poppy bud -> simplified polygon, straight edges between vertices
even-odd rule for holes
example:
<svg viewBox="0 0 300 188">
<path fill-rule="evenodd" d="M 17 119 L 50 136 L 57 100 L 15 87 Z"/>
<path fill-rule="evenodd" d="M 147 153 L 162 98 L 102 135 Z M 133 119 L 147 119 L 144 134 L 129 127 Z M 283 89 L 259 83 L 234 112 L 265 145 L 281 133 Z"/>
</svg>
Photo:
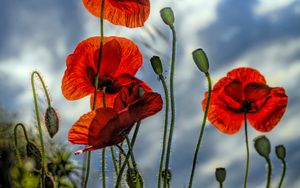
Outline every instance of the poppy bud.
<svg viewBox="0 0 300 188">
<path fill-rule="evenodd" d="M 137 170 L 132 168 L 128 168 L 126 174 L 126 183 L 128 186 L 130 188 L 143 187 L 143 180 L 141 176 Z"/>
<path fill-rule="evenodd" d="M 35 168 L 38 170 L 40 170 L 42 166 L 41 163 L 42 158 L 41 153 L 37 146 L 30 142 L 27 142 L 26 148 L 27 154 L 27 156 L 33 160 L 35 164 Z"/>
<path fill-rule="evenodd" d="M 162 75 L 163 71 L 162 64 L 160 58 L 157 56 L 153 56 L 150 60 L 152 67 L 154 71 L 158 76 Z"/>
<path fill-rule="evenodd" d="M 165 24 L 170 25 L 168 26 L 173 26 L 174 20 L 175 20 L 173 11 L 172 10 L 170 7 L 166 7 L 162 9 L 161 8 L 160 13 L 161 17 Z"/>
<path fill-rule="evenodd" d="M 215 175 L 217 181 L 221 184 L 225 181 L 226 175 L 226 169 L 224 168 L 216 168 Z"/>
<path fill-rule="evenodd" d="M 49 106 L 46 111 L 45 116 L 45 124 L 48 132 L 51 138 L 53 138 L 56 133 L 58 132 L 59 126 L 59 121 L 56 111 L 50 106 Z"/>
<path fill-rule="evenodd" d="M 284 160 L 286 156 L 286 150 L 284 146 L 282 145 L 278 145 L 277 147 L 276 145 L 275 152 L 276 150 L 276 155 L 279 159 Z"/>
<path fill-rule="evenodd" d="M 269 158 L 269 156 L 271 149 L 271 145 L 269 140 L 266 136 L 262 135 L 264 136 L 259 136 L 254 139 L 254 145 L 256 150 L 259 154 L 260 155 L 264 157 L 265 158 Z"/>
<path fill-rule="evenodd" d="M 193 59 L 195 63 L 199 70 L 205 73 L 208 73 L 209 67 L 209 62 L 206 54 L 203 50 L 203 49 L 200 48 L 195 50 L 192 53 Z"/>
</svg>

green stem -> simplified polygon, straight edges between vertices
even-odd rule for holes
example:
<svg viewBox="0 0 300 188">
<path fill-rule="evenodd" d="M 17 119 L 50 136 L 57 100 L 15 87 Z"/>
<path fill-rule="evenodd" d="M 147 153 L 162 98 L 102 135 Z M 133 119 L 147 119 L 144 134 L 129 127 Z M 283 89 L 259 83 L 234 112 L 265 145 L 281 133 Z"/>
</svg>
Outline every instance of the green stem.
<svg viewBox="0 0 300 188">
<path fill-rule="evenodd" d="M 169 102 L 168 89 L 164 78 L 163 75 L 160 75 L 159 77 L 163 86 L 165 97 L 165 116 L 163 140 L 162 152 L 161 155 L 160 164 L 158 178 L 158 188 L 160 188 L 161 184 L 162 171 L 165 154 L 166 142 L 167 137 L 168 121 Z"/>
<path fill-rule="evenodd" d="M 131 144 L 129 137 L 128 139 L 128 135 L 124 134 L 124 136 L 126 140 L 128 146 L 128 150 L 131 151 L 130 154 L 131 159 L 133 166 L 134 169 L 137 169 L 137 167 L 135 159 L 133 152 L 132 142 Z"/>
<path fill-rule="evenodd" d="M 286 164 L 285 160 L 282 160 L 283 169 L 280 181 L 278 187 L 278 188 L 282 188 L 281 187 L 283 183 L 284 178 L 286 173 Z"/>
<path fill-rule="evenodd" d="M 247 186 L 248 171 L 249 169 L 249 149 L 248 138 L 247 123 L 247 115 L 248 114 L 244 113 L 245 129 L 245 134 L 246 150 L 246 166 L 244 180 L 244 188 L 248 187 Z"/>
<path fill-rule="evenodd" d="M 116 161 L 115 152 L 114 151 L 114 147 L 112 146 L 110 146 L 111 155 L 112 159 L 115 172 L 116 178 L 118 175 L 118 167 Z"/>
<path fill-rule="evenodd" d="M 122 175 L 125 169 L 126 165 L 127 164 L 128 164 L 129 159 L 131 155 L 132 149 L 131 151 L 131 147 L 129 147 L 129 148 L 123 163 L 120 169 L 117 179 L 116 183 L 115 188 L 120 188 L 121 185 Z"/>
<path fill-rule="evenodd" d="M 203 117 L 201 129 L 200 130 L 198 139 L 196 147 L 194 154 L 193 162 L 192 167 L 189 183 L 189 188 L 192 188 L 194 173 L 197 161 L 198 153 L 199 152 L 202 139 L 204 131 L 205 125 L 206 125 L 206 121 L 208 113 L 210 101 L 211 95 L 212 84 L 211 80 L 210 75 L 209 73 L 205 73 L 208 83 L 208 94 L 206 103 L 205 112 Z"/>
<path fill-rule="evenodd" d="M 105 151 L 106 151 L 104 147 L 102 150 L 102 188 L 106 188 L 106 178 L 105 167 L 106 165 L 105 162 L 106 164 L 105 159 Z"/>
<path fill-rule="evenodd" d="M 103 40 L 104 36 L 103 23 L 103 18 L 104 6 L 105 0 L 102 0 L 101 10 L 100 15 L 100 43 L 99 56 L 97 64 L 97 70 L 95 82 L 94 91 L 94 96 L 92 110 L 95 110 L 96 104 L 97 95 L 98 85 L 98 81 L 100 69 L 100 65 L 102 56 Z M 88 183 L 90 167 L 90 165 L 91 151 L 88 151 L 88 156 L 86 166 L 86 172 L 85 179 L 83 187 L 86 188 Z"/>
<path fill-rule="evenodd" d="M 270 158 L 266 158 L 266 159 L 268 166 L 268 174 L 267 179 L 266 188 L 270 188 L 271 184 L 272 169 L 272 164 Z"/>
<path fill-rule="evenodd" d="M 170 28 L 172 31 L 173 38 L 172 43 L 172 55 L 171 62 L 170 81 L 170 88 L 171 106 L 171 122 L 170 126 L 168 143 L 166 157 L 165 170 L 168 170 L 169 168 L 169 164 L 170 156 L 172 141 L 174 127 L 175 121 L 175 108 L 174 89 L 174 76 L 175 64 L 176 46 L 176 33 L 175 28 L 174 26 L 170 26 Z M 168 182 L 166 177 L 164 180 L 164 188 L 166 188 Z"/>
<path fill-rule="evenodd" d="M 223 183 L 220 183 L 220 188 L 223 188 Z"/>
<path fill-rule="evenodd" d="M 27 144 L 29 142 L 27 134 L 25 127 L 22 123 L 19 123 L 15 125 L 14 132 L 14 137 L 15 143 L 16 153 L 19 165 L 22 166 L 22 162 L 20 153 L 18 145 L 17 133 L 17 129 L 20 125 L 22 127 L 24 135 L 25 135 L 25 140 L 26 138 Z"/>
<path fill-rule="evenodd" d="M 133 149 L 137 136 L 141 122 L 142 121 L 138 121 L 136 126 L 135 129 L 131 142 L 131 145 L 132 149 Z"/>
<path fill-rule="evenodd" d="M 35 86 L 34 81 L 34 75 L 36 74 L 38 77 L 43 86 L 44 90 L 46 96 L 48 96 L 47 99 L 49 107 L 50 106 L 50 100 L 44 83 L 42 78 L 38 72 L 36 71 L 34 71 L 31 75 L 31 82 L 33 95 L 34 101 L 35 111 L 37 123 L 38 125 L 39 137 L 41 145 L 41 149 L 42 157 L 41 161 L 42 169 L 42 187 L 46 186 L 45 185 L 45 150 L 43 138 L 41 123 L 39 113 L 37 98 Z"/>
</svg>

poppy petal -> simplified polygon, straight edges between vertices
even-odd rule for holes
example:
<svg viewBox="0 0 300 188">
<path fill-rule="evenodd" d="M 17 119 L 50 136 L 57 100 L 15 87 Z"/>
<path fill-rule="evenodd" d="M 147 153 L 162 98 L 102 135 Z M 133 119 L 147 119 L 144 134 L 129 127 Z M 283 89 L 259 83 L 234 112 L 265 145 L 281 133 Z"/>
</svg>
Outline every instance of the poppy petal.
<svg viewBox="0 0 300 188">
<path fill-rule="evenodd" d="M 114 0 L 106 0 L 104 6 L 104 11 L 103 18 L 107 20 L 116 25 L 121 25 L 132 28 L 135 27 L 140 27 L 144 25 L 144 23 L 149 16 L 150 12 L 150 4 L 149 0 L 124 0 L 120 1 Z M 83 0 L 83 3 L 87 10 L 92 14 L 97 17 L 100 17 L 101 7 L 102 3 L 101 0 Z"/>
<path fill-rule="evenodd" d="M 145 118 L 155 114 L 160 111 L 161 111 L 163 102 L 160 94 L 152 92 L 148 92 L 150 93 L 146 93 L 141 97 L 133 103 L 129 105 L 128 110 L 132 119 L 136 121 L 139 121 Z"/>
<path fill-rule="evenodd" d="M 94 89 L 94 81 L 96 73 L 96 64 L 95 59 L 98 54 L 100 43 L 100 37 L 91 37 L 79 43 L 73 53 L 69 55 L 66 61 L 67 63 L 67 68 L 64 74 L 62 81 L 62 92 L 66 99 L 71 100 L 76 100 L 84 97 L 92 93 Z M 110 49 L 105 49 L 113 47 L 111 46 L 118 48 L 116 42 L 120 45 L 121 49 L 117 51 L 120 52 L 121 50 L 121 60 L 119 55 L 113 58 L 114 66 L 110 68 L 111 64 L 111 60 L 102 62 L 105 64 L 110 64 L 106 66 L 100 68 L 115 74 L 111 76 L 117 76 L 125 73 L 129 74 L 134 75 L 141 66 L 142 64 L 142 57 L 141 53 L 138 48 L 134 43 L 127 39 L 119 37 L 104 37 L 103 45 L 105 54 L 104 53 L 104 60 L 111 58 L 105 58 L 106 54 L 111 54 Z M 105 45 L 113 40 L 116 41 L 107 46 Z"/>
<path fill-rule="evenodd" d="M 103 48 L 100 66 L 100 77 L 110 75 L 108 76 L 114 75 L 114 74 L 118 68 L 120 63 L 122 54 L 122 50 L 120 45 L 117 41 L 117 40 L 114 39 L 109 41 L 104 45 L 103 44 Z M 95 62 L 98 62 L 99 54 L 99 50 L 97 50 L 95 56 Z"/>
<path fill-rule="evenodd" d="M 96 113 L 97 112 L 93 111 L 83 115 L 79 118 L 79 120 L 74 123 L 69 131 L 68 135 L 68 139 L 71 143 L 76 144 L 88 145 L 89 144 L 88 142 L 89 128 L 91 124 L 91 123 L 96 115 Z"/>
<path fill-rule="evenodd" d="M 272 88 L 263 106 L 260 110 L 255 113 L 251 113 L 247 114 L 247 117 L 251 125 L 257 130 L 263 132 L 268 132 L 272 130 L 275 127 L 282 117 L 286 109 L 288 98 L 286 94 L 285 95 L 285 90 L 282 88 L 276 87 L 278 88 Z"/>
<path fill-rule="evenodd" d="M 220 131 L 227 134 L 233 134 L 237 132 L 241 129 L 242 126 L 244 121 L 243 114 L 236 113 L 228 108 L 226 103 L 224 99 L 220 99 L 223 97 L 220 95 L 212 93 L 208 114 L 208 120 Z M 206 106 L 208 93 L 206 91 L 204 100 L 202 102 L 202 106 L 204 112 Z"/>
<path fill-rule="evenodd" d="M 117 81 L 115 84 L 120 86 L 121 88 L 131 84 L 134 83 L 141 83 L 142 86 L 145 92 L 149 92 L 152 91 L 150 87 L 146 83 L 135 77 L 129 74 L 122 74 L 115 78 Z M 119 94 L 117 93 L 113 94 L 106 94 L 106 107 L 114 107 L 115 98 Z M 97 92 L 96 108 L 100 108 L 103 107 L 103 95 L 101 91 Z M 94 100 L 94 95 L 93 93 L 90 100 L 90 104 L 91 108 L 92 108 Z"/>
<path fill-rule="evenodd" d="M 245 100 L 252 101 L 257 101 L 263 98 L 264 98 L 270 93 L 271 89 L 268 85 L 254 82 L 246 85 L 244 89 L 244 94 Z"/>
<path fill-rule="evenodd" d="M 238 68 L 234 69 L 227 73 L 227 77 L 234 79 L 236 79 L 240 81 L 243 85 L 244 86 L 248 84 L 248 83 L 255 82 L 259 83 L 266 84 L 266 81 L 263 75 L 262 75 L 256 70 L 252 68 L 244 67 L 240 67 L 242 68 Z"/>
<path fill-rule="evenodd" d="M 225 94 L 230 97 L 235 101 L 239 103 L 242 103 L 243 97 L 242 99 L 243 95 L 242 97 L 243 92 L 241 91 L 243 91 L 242 84 L 239 80 L 236 79 L 234 80 L 229 84 L 224 87 Z"/>
</svg>

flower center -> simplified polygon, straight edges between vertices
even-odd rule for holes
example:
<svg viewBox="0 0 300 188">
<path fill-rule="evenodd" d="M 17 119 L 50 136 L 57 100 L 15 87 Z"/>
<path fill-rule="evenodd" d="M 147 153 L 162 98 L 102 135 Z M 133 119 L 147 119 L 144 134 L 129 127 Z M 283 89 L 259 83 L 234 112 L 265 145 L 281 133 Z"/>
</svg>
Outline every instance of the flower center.
<svg viewBox="0 0 300 188">
<path fill-rule="evenodd" d="M 97 91 L 98 90 L 102 91 L 104 87 L 106 92 L 106 93 L 110 94 L 114 94 L 120 91 L 122 85 L 118 84 L 118 80 L 108 75 L 106 75 L 104 76 L 98 77 Z M 96 73 L 94 69 L 92 67 L 88 66 L 86 69 L 86 73 L 91 84 L 95 87 L 96 77 Z"/>
</svg>

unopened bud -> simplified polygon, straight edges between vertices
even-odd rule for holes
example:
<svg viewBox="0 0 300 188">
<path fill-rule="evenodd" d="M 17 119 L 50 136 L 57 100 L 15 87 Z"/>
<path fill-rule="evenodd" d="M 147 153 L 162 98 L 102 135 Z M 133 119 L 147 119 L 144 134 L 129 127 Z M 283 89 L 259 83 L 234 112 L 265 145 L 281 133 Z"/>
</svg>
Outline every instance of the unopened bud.
<svg viewBox="0 0 300 188">
<path fill-rule="evenodd" d="M 136 169 L 130 168 L 128 170 L 127 168 L 126 177 L 126 184 L 127 184 L 129 188 L 132 188 L 143 187 L 143 181 L 142 177 Z"/>
<path fill-rule="evenodd" d="M 157 56 L 153 56 L 150 60 L 152 67 L 154 71 L 158 76 L 162 75 L 163 71 L 162 64 L 160 58 Z"/>
<path fill-rule="evenodd" d="M 216 168 L 215 175 L 217 181 L 222 184 L 225 180 L 226 176 L 226 169 L 224 168 Z"/>
<path fill-rule="evenodd" d="M 41 163 L 42 158 L 41 153 L 37 146 L 30 142 L 28 142 L 26 146 L 27 156 L 30 158 L 34 161 L 35 167 L 38 170 L 40 170 L 42 166 Z"/>
<path fill-rule="evenodd" d="M 51 138 L 53 138 L 56 133 L 58 132 L 59 126 L 59 120 L 56 112 L 55 109 L 50 106 L 50 107 L 47 108 L 45 115 L 45 124 L 48 132 Z"/>
<path fill-rule="evenodd" d="M 208 73 L 209 67 L 209 63 L 206 53 L 202 50 L 204 49 L 197 49 L 192 52 L 193 59 L 195 63 L 199 70 L 205 73 Z"/>
<path fill-rule="evenodd" d="M 264 136 L 259 136 L 254 139 L 254 145 L 256 150 L 259 154 L 260 155 L 264 157 L 265 158 L 269 158 L 269 155 L 271 151 L 271 145 L 269 140 L 266 136 L 262 135 Z"/>
<path fill-rule="evenodd" d="M 276 150 L 276 155 L 279 159 L 284 160 L 286 156 L 286 150 L 284 146 L 282 145 L 278 145 L 277 147 L 276 145 L 275 152 Z"/>
<path fill-rule="evenodd" d="M 169 7 L 167 7 L 162 9 L 161 8 L 160 13 L 161 17 L 165 24 L 170 25 L 168 26 L 173 26 L 175 18 L 174 19 L 174 14 L 171 8 Z"/>
</svg>

